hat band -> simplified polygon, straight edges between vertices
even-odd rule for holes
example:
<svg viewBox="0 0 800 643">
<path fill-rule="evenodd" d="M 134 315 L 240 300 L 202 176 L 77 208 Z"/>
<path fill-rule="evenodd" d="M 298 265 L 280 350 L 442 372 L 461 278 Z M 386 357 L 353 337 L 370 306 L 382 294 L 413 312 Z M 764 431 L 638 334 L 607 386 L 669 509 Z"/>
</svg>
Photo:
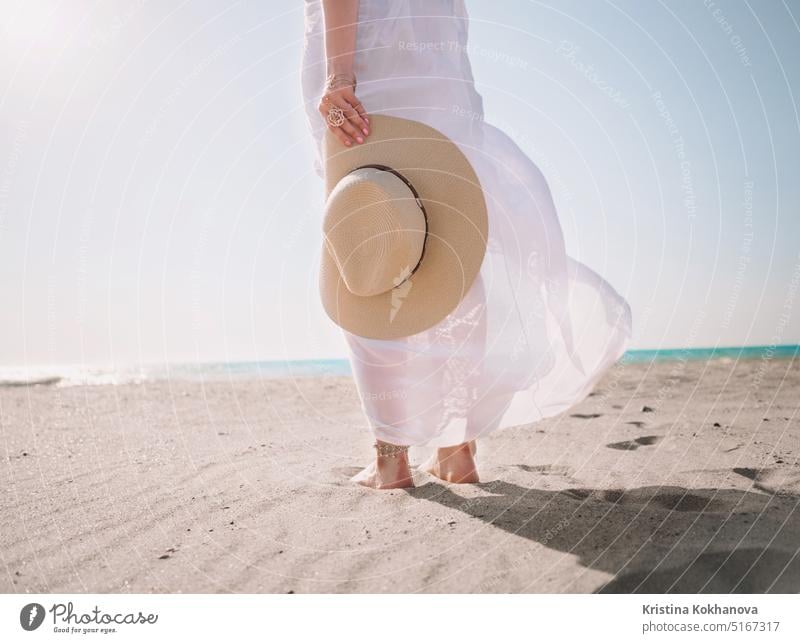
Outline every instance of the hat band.
<svg viewBox="0 0 800 643">
<path fill-rule="evenodd" d="M 394 175 L 404 182 L 414 196 L 415 200 L 423 215 L 425 226 L 425 234 L 419 259 L 416 264 L 406 277 L 394 286 L 394 289 L 402 285 L 412 277 L 419 267 L 424 257 L 429 227 L 427 213 L 417 191 L 409 180 L 398 171 L 390 167 L 378 164 L 368 164 L 354 168 L 351 172 L 361 169 L 372 168 L 392 173 Z"/>
</svg>

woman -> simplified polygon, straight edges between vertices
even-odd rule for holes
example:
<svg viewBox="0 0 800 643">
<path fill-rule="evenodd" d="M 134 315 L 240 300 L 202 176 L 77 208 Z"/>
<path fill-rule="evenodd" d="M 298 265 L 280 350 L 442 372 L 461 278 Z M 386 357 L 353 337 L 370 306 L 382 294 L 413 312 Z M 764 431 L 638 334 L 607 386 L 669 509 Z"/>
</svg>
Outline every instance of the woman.
<svg viewBox="0 0 800 643">
<path fill-rule="evenodd" d="M 630 311 L 626 302 L 598 275 L 566 255 L 562 233 L 549 189 L 540 171 L 509 137 L 483 120 L 482 98 L 475 90 L 467 49 L 468 17 L 462 0 L 307 0 L 305 4 L 305 44 L 303 66 L 303 91 L 309 125 L 317 146 L 316 172 L 322 176 L 322 141 L 327 128 L 346 148 L 365 144 L 370 134 L 370 114 L 385 114 L 417 121 L 433 127 L 457 143 L 474 168 L 483 190 L 489 215 L 488 247 L 479 275 L 455 311 L 433 327 L 409 337 L 391 340 L 366 338 L 345 331 L 357 387 L 376 442 L 376 460 L 353 479 L 362 485 L 382 489 L 414 486 L 407 447 L 427 445 L 438 449 L 422 469 L 444 481 L 465 483 L 478 481 L 475 440 L 497 429 L 533 422 L 563 411 L 586 397 L 600 377 L 623 354 L 630 336 Z"/>
</svg>

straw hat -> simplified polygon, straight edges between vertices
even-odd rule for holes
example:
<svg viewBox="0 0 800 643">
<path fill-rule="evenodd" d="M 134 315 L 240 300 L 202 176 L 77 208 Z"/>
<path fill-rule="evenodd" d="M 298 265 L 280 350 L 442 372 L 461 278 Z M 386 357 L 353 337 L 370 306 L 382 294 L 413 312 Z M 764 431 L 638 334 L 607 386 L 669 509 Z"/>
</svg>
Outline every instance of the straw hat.
<svg viewBox="0 0 800 643">
<path fill-rule="evenodd" d="M 328 130 L 324 142 L 326 198 L 320 278 L 320 291 L 324 309 L 334 322 L 351 333 L 367 338 L 390 339 L 412 335 L 430 328 L 454 310 L 470 288 L 481 267 L 487 245 L 488 225 L 486 203 L 475 171 L 457 145 L 436 129 L 415 121 L 384 115 L 371 115 L 370 134 L 364 144 L 346 147 Z"/>
</svg>

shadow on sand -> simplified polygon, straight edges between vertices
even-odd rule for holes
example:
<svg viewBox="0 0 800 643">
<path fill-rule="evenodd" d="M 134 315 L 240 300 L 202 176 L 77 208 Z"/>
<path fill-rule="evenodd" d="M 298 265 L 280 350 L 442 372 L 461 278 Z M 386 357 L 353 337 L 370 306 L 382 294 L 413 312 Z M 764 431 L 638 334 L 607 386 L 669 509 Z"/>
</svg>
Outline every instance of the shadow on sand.
<svg viewBox="0 0 800 643">
<path fill-rule="evenodd" d="M 657 486 L 615 490 L 573 488 L 557 491 L 527 488 L 501 480 L 477 484 L 487 495 L 467 499 L 456 494 L 457 487 L 432 482 L 408 491 L 410 495 L 459 511 L 542 546 L 574 555 L 584 567 L 613 574 L 614 578 L 595 591 L 609 593 L 792 593 L 800 591 L 800 509 L 797 495 L 725 489 Z"/>
</svg>

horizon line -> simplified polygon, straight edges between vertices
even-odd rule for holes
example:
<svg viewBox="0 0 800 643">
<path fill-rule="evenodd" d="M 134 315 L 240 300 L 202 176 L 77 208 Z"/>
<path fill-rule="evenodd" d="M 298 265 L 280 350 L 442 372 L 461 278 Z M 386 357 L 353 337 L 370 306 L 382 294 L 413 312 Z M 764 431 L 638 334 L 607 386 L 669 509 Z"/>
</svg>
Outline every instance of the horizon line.
<svg viewBox="0 0 800 643">
<path fill-rule="evenodd" d="M 334 356 L 336 357 L 263 358 L 224 360 L 180 360 L 153 362 L 149 361 L 135 362 L 108 362 L 104 363 L 80 362 L 48 363 L 10 364 L 0 365 L 0 369 L 26 368 L 78 367 L 100 368 L 117 367 L 188 365 L 233 364 L 318 362 L 323 361 L 349 361 L 348 356 Z M 754 345 L 740 345 L 656 348 L 638 348 L 626 350 L 619 359 L 623 361 L 626 355 L 647 354 L 666 352 L 674 353 L 682 351 L 689 352 L 726 352 L 768 350 L 785 352 L 791 349 L 800 354 L 800 344 L 756 344 Z"/>
</svg>

